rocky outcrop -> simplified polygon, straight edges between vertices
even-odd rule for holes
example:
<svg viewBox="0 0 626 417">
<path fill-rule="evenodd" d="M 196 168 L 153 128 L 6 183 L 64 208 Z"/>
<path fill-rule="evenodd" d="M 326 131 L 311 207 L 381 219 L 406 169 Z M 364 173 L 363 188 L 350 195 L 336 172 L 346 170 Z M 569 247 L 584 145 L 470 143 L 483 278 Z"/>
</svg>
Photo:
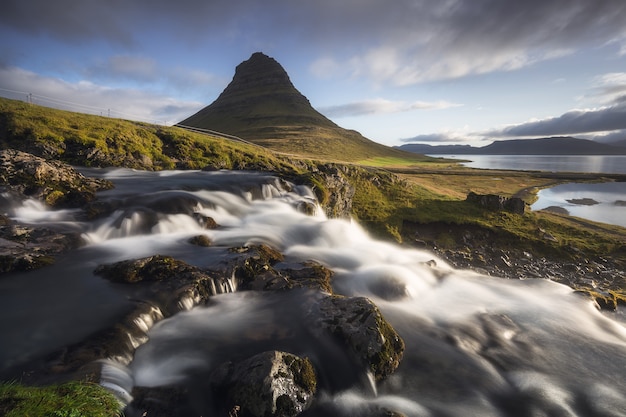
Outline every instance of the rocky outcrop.
<svg viewBox="0 0 626 417">
<path fill-rule="evenodd" d="M 508 198 L 493 194 L 489 194 L 483 195 L 471 192 L 466 196 L 466 201 L 472 203 L 489 210 L 498 211 L 506 210 L 516 214 L 524 214 L 525 210 L 525 202 L 520 198 L 516 197 Z"/>
<path fill-rule="evenodd" d="M 351 356 L 366 369 L 370 371 L 376 380 L 381 380 L 392 374 L 399 365 L 403 355 L 405 346 L 403 341 L 392 326 L 385 320 L 380 311 L 369 299 L 362 297 L 327 296 L 314 305 L 308 315 L 309 326 L 313 332 L 318 332 L 320 336 L 331 336 L 341 345 L 348 350 Z"/>
<path fill-rule="evenodd" d="M 80 207 L 95 199 L 96 191 L 111 188 L 112 184 L 108 181 L 104 180 L 88 178 L 84 176 L 67 164 L 53 160 L 48 160 L 20 151 L 8 149 L 0 151 L 0 184 L 9 190 L 31 197 L 41 199 L 51 206 L 56 207 Z"/>
<path fill-rule="evenodd" d="M 238 416 L 267 417 L 279 416 L 284 417 L 289 417 L 298 415 L 309 407 L 316 391 L 317 383 L 313 366 L 308 358 L 302 358 L 289 353 L 278 351 L 268 351 L 239 362 L 229 362 L 217 368 L 212 374 L 210 378 L 212 388 L 222 400 L 225 410 L 236 411 Z"/>
<path fill-rule="evenodd" d="M 30 198 L 35 199 L 55 208 L 72 208 L 83 207 L 95 198 L 97 191 L 113 187 L 109 181 L 87 178 L 70 166 L 61 162 L 47 160 L 28 153 L 10 149 L 0 150 L 0 209 L 9 211 L 15 206 Z M 35 269 L 54 263 L 54 256 L 78 246 L 80 242 L 79 236 L 73 231 L 62 232 L 46 228 L 20 224 L 12 220 L 6 215 L 1 215 L 0 220 L 0 273 Z"/>
<path fill-rule="evenodd" d="M 348 218 L 352 213 L 352 206 L 355 189 L 348 180 L 345 170 L 350 169 L 346 167 L 332 164 L 324 164 L 313 167 L 312 174 L 316 177 L 312 185 L 318 199 L 324 208 L 327 216 L 333 218 Z M 316 181 L 321 183 L 319 189 L 315 183 Z"/>
</svg>

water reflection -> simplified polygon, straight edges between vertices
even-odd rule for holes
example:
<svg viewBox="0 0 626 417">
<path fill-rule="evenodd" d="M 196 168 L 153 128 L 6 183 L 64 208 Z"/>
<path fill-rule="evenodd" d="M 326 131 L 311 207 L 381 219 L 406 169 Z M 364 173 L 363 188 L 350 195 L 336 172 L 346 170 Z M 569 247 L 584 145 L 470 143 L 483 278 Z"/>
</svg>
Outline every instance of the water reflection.
<svg viewBox="0 0 626 417">
<path fill-rule="evenodd" d="M 626 174 L 626 155 L 430 155 L 434 157 L 444 157 L 446 158 L 470 160 L 462 165 L 472 168 L 520 170 L 557 172 L 575 172 L 598 173 Z"/>
<path fill-rule="evenodd" d="M 539 210 L 551 207 L 559 207 L 566 210 L 570 215 L 584 218 L 595 221 L 626 227 L 626 183 L 620 182 L 612 182 L 608 183 L 575 183 L 565 184 L 542 190 L 538 194 L 538 200 L 531 206 L 532 210 Z"/>
</svg>

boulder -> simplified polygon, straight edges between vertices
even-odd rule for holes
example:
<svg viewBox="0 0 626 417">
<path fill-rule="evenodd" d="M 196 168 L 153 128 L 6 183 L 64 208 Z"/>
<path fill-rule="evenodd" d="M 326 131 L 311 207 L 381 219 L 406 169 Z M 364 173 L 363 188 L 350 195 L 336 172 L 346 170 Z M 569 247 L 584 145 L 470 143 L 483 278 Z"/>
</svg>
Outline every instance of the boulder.
<svg viewBox="0 0 626 417">
<path fill-rule="evenodd" d="M 470 202 L 486 209 L 494 211 L 500 211 L 505 210 L 517 214 L 524 214 L 525 210 L 525 203 L 521 198 L 515 197 L 508 198 L 493 194 L 487 194 L 483 195 L 471 192 L 466 196 L 466 201 Z"/>
<path fill-rule="evenodd" d="M 278 351 L 268 351 L 256 355 L 240 362 L 229 362 L 218 367 L 210 376 L 210 381 L 217 398 L 224 398 L 226 410 L 237 410 L 237 415 L 243 417 L 247 416 L 262 417 L 279 416 L 283 417 L 296 416 L 309 407 L 316 391 L 317 383 L 313 366 L 308 358 L 302 358 L 289 353 Z"/>
<path fill-rule="evenodd" d="M 188 309 L 206 300 L 212 295 L 235 291 L 237 284 L 226 275 L 206 271 L 171 257 L 160 255 L 155 255 L 149 257 L 122 261 L 112 264 L 100 265 L 93 272 L 113 282 L 140 285 L 145 283 L 143 290 L 150 301 L 156 304 L 167 315 L 173 314 L 179 311 Z"/>
<path fill-rule="evenodd" d="M 381 380 L 392 374 L 399 365 L 405 348 L 404 342 L 393 328 L 384 318 L 380 311 L 373 302 L 364 297 L 326 296 L 313 306 L 307 316 L 309 328 L 320 336 L 331 336 L 341 345 L 345 347 L 353 359 L 371 372 L 376 380 Z"/>
</svg>

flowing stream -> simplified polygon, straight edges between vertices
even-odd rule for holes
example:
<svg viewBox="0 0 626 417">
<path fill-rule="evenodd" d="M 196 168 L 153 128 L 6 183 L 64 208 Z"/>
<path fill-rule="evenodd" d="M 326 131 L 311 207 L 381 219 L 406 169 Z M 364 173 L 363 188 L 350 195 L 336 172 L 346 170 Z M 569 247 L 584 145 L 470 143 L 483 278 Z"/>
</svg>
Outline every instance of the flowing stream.
<svg viewBox="0 0 626 417">
<path fill-rule="evenodd" d="M 0 373 L 79 340 L 116 320 L 136 295 L 130 285 L 112 284 L 93 273 L 97 265 L 158 254 L 169 255 L 193 265 L 208 268 L 223 259 L 229 247 L 265 243 L 284 253 L 286 264 L 315 259 L 334 271 L 333 287 L 336 294 L 365 296 L 373 300 L 407 344 L 400 368 L 388 380 L 375 384 L 367 374 L 356 375 L 340 352 L 333 351 L 301 325 L 302 306 L 310 295 L 305 291 L 263 292 L 237 291 L 233 284 L 201 306 L 185 305 L 182 312 L 160 321 L 144 323 L 150 340 L 138 347 L 130 364 L 110 363 L 103 372 L 103 384 L 130 394 L 133 386 L 155 387 L 186 383 L 198 413 L 211 416 L 212 398 L 203 390 L 205 378 L 212 368 L 234 357 L 247 357 L 266 350 L 283 350 L 312 359 L 322 385 L 313 408 L 303 415 L 365 415 L 378 406 L 410 416 L 626 416 L 626 328 L 617 318 L 600 313 L 589 300 L 573 292 L 570 288 L 544 279 L 506 280 L 453 269 L 430 253 L 374 240 L 353 220 L 327 219 L 319 208 L 312 216 L 300 208 L 316 204 L 312 192 L 304 187 L 289 187 L 270 175 L 238 172 L 140 172 L 122 169 L 87 171 L 89 175 L 112 179 L 115 189 L 98 194 L 101 201 L 116 208 L 110 216 L 92 221 L 83 220 L 78 211 L 49 211 L 34 201 L 7 201 L 9 216 L 21 222 L 80 233 L 84 245 L 60 258 L 54 266 L 0 278 Z M 188 238 L 203 234 L 212 240 L 211 248 L 191 245 Z M 221 227 L 209 230 L 198 222 L 198 215 L 212 217 Z"/>
</svg>

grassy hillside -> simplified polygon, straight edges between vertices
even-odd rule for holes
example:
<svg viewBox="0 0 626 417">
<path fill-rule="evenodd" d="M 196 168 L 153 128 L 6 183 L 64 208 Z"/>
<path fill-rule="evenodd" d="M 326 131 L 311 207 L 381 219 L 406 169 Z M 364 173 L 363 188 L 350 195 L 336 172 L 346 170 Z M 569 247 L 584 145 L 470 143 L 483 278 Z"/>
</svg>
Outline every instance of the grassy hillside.
<svg viewBox="0 0 626 417">
<path fill-rule="evenodd" d="M 114 166 L 153 170 L 170 169 L 199 169 L 207 167 L 229 169 L 257 168 L 270 171 L 289 172 L 295 169 L 288 161 L 263 148 L 218 137 L 194 133 L 175 127 L 169 127 L 58 110 L 11 100 L 0 98 L 0 148 L 13 148 L 44 157 L 58 159 L 71 164 L 98 167 Z"/>
</svg>

